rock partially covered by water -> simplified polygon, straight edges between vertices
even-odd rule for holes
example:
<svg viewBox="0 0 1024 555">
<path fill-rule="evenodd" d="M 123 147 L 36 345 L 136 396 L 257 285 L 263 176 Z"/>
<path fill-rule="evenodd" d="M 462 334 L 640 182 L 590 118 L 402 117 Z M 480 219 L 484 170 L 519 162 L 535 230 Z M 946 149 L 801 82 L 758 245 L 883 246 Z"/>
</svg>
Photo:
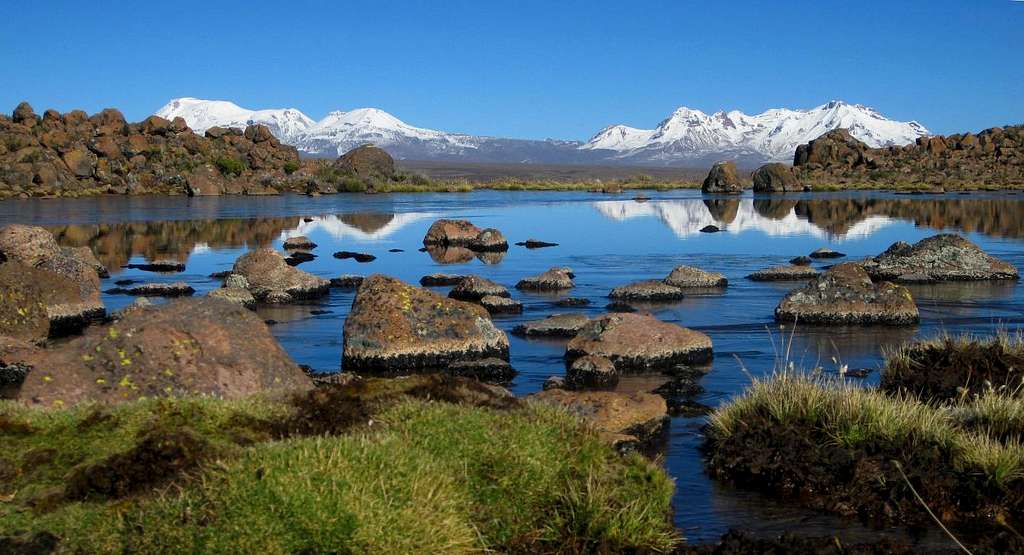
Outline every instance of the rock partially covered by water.
<svg viewBox="0 0 1024 555">
<path fill-rule="evenodd" d="M 569 389 L 590 389 L 613 388 L 619 381 L 618 371 L 610 360 L 604 357 L 588 355 L 578 358 L 570 364 L 565 377 L 565 387 Z"/>
<path fill-rule="evenodd" d="M 610 293 L 609 297 L 615 300 L 623 301 L 627 300 L 634 301 L 651 301 L 655 302 L 680 300 L 684 298 L 684 292 L 679 288 L 658 280 L 646 280 L 614 288 Z"/>
<path fill-rule="evenodd" d="M 786 266 L 777 266 L 757 271 L 747 276 L 747 278 L 753 281 L 795 281 L 813 279 L 819 275 L 818 270 L 812 267 L 804 265 L 790 265 Z"/>
<path fill-rule="evenodd" d="M 571 289 L 575 286 L 572 273 L 567 268 L 550 268 L 550 269 L 538 275 L 524 278 L 516 284 L 516 289 L 539 291 L 555 291 Z"/>
<path fill-rule="evenodd" d="M 171 297 L 190 296 L 194 294 L 195 290 L 191 286 L 184 282 L 175 282 L 173 283 L 146 283 L 134 285 L 124 288 L 119 288 L 108 292 L 113 292 L 136 296 L 151 297 Z"/>
<path fill-rule="evenodd" d="M 144 397 L 160 397 L 184 395 L 214 395 L 220 397 L 237 398 L 268 390 L 311 388 L 311 382 L 274 339 L 262 321 L 251 311 L 219 299 L 199 298 L 177 300 L 163 305 L 139 308 L 128 312 L 115 324 L 90 329 L 83 336 L 57 347 L 32 353 L 23 361 L 33 367 L 16 396 L 27 403 L 56 406 L 91 400 L 106 402 L 128 401 Z"/>
<path fill-rule="evenodd" d="M 420 282 L 421 286 L 432 286 L 436 287 L 441 286 L 455 286 L 467 276 L 463 275 L 440 273 L 435 273 L 421 277 Z"/>
<path fill-rule="evenodd" d="M 256 305 L 256 300 L 247 288 L 225 285 L 224 287 L 211 291 L 207 296 L 221 299 L 238 304 L 246 308 L 254 308 Z"/>
<path fill-rule="evenodd" d="M 493 357 L 477 360 L 459 361 L 448 364 L 448 373 L 457 376 L 472 378 L 485 382 L 497 384 L 508 384 L 514 379 L 517 373 L 507 360 Z"/>
<path fill-rule="evenodd" d="M 798 178 L 790 166 L 780 163 L 770 163 L 764 165 L 759 168 L 752 174 L 753 184 L 753 190 L 756 192 L 774 193 L 779 192 L 798 192 L 804 190 Z"/>
<path fill-rule="evenodd" d="M 648 393 L 623 393 L 608 391 L 572 391 L 556 388 L 551 388 L 531 396 L 534 400 L 563 407 L 583 418 L 600 431 L 604 440 L 618 447 L 627 448 L 654 440 L 665 430 L 668 420 L 666 403 L 662 397 Z"/>
<path fill-rule="evenodd" d="M 710 338 L 705 334 L 673 324 L 661 321 L 649 314 L 629 313 L 616 313 L 602 316 L 591 321 L 567 345 L 566 357 L 570 362 L 580 357 L 590 355 L 602 356 L 611 360 L 620 371 L 637 371 L 661 369 L 679 364 L 703 363 L 712 357 L 712 343 Z"/>
<path fill-rule="evenodd" d="M 284 257 L 279 253 L 269 248 L 262 248 L 244 254 L 234 263 L 233 272 L 246 278 L 249 290 L 257 301 L 268 303 L 286 303 L 323 296 L 329 292 L 330 281 L 318 277 L 288 265 Z"/>
<path fill-rule="evenodd" d="M 518 326 L 513 330 L 513 334 L 529 337 L 574 337 L 590 320 L 585 314 L 553 314 L 541 320 L 527 322 Z"/>
<path fill-rule="evenodd" d="M 502 252 L 508 250 L 508 242 L 500 231 L 492 228 L 482 230 L 467 220 L 458 220 L 442 219 L 434 222 L 428 230 L 423 240 L 423 244 L 428 247 L 462 247 L 477 251 L 497 251 Z"/>
<path fill-rule="evenodd" d="M 913 245 L 902 242 L 895 243 L 883 253 L 862 263 L 872 279 L 910 282 L 941 281 L 1019 280 L 1019 270 L 1011 264 L 987 254 L 966 238 L 955 234 L 941 234 L 924 239 Z"/>
<path fill-rule="evenodd" d="M 435 369 L 443 369 L 453 362 L 491 358 L 508 359 L 509 342 L 505 334 L 494 326 L 486 310 L 474 304 L 446 298 L 427 289 L 410 285 L 397 279 L 381 275 L 367 277 L 358 290 L 349 315 L 344 325 L 343 350 L 343 364 L 345 371 L 359 373 L 406 373 Z"/>
<path fill-rule="evenodd" d="M 470 275 L 459 281 L 452 289 L 449 293 L 449 298 L 467 301 L 479 301 L 487 296 L 510 297 L 509 291 L 503 286 L 485 278 L 474 275 Z"/>
<path fill-rule="evenodd" d="M 786 295 L 775 310 L 775 320 L 803 323 L 824 324 L 879 324 L 904 325 L 916 323 L 919 319 L 919 313 L 910 292 L 906 287 L 889 282 L 873 283 L 865 270 L 858 263 L 844 263 L 836 266 L 803 288 L 795 290 Z"/>
<path fill-rule="evenodd" d="M 812 259 L 828 259 L 845 257 L 846 255 L 844 253 L 838 252 L 828 247 L 822 247 L 817 249 L 809 254 L 808 257 Z"/>
<path fill-rule="evenodd" d="M 673 269 L 669 275 L 665 278 L 664 282 L 668 285 L 679 288 L 709 288 L 724 287 L 729 283 L 723 274 L 715 272 L 709 272 L 695 267 L 680 265 Z"/>
<path fill-rule="evenodd" d="M 743 192 L 743 187 L 740 181 L 735 163 L 732 161 L 723 161 L 714 164 L 702 185 L 702 192 L 707 193 L 725 193 L 738 194 Z"/>
<path fill-rule="evenodd" d="M 508 297 L 488 295 L 480 299 L 479 303 L 491 314 L 517 314 L 523 312 L 523 307 L 522 303 Z"/>
<path fill-rule="evenodd" d="M 305 236 L 294 236 L 296 237 L 291 237 L 285 240 L 282 247 L 287 250 L 311 250 L 317 247 L 317 244 Z"/>
</svg>

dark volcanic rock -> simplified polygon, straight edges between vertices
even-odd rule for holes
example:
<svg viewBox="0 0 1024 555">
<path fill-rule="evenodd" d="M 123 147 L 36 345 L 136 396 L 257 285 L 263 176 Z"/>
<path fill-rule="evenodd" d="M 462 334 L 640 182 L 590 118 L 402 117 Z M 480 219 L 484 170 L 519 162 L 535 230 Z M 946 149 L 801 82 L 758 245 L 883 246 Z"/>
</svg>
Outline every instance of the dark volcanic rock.
<svg viewBox="0 0 1024 555">
<path fill-rule="evenodd" d="M 631 305 L 625 302 L 619 301 L 613 301 L 605 306 L 606 310 L 613 313 L 632 313 L 637 312 L 637 309 Z"/>
<path fill-rule="evenodd" d="M 797 265 L 791 265 L 787 266 L 777 266 L 757 271 L 747 276 L 748 279 L 755 281 L 795 281 L 813 279 L 819 275 L 818 270 L 812 267 Z"/>
<path fill-rule="evenodd" d="M 439 273 L 422 276 L 419 283 L 423 286 L 452 286 L 456 285 L 463 280 L 466 276 L 462 275 Z"/>
<path fill-rule="evenodd" d="M 584 314 L 553 314 L 541 320 L 532 321 L 516 326 L 513 331 L 514 334 L 529 337 L 573 337 L 591 320 Z"/>
<path fill-rule="evenodd" d="M 609 297 L 615 300 L 650 301 L 672 301 L 684 299 L 684 292 L 679 288 L 658 280 L 646 280 L 614 288 L 610 293 Z"/>
<path fill-rule="evenodd" d="M 139 264 L 127 264 L 124 268 L 159 273 L 168 273 L 183 272 L 186 267 L 184 263 L 175 260 L 161 259 Z"/>
<path fill-rule="evenodd" d="M 184 282 L 177 282 L 173 283 L 148 283 L 140 284 L 121 289 L 110 290 L 108 293 L 113 292 L 137 296 L 162 297 L 172 297 L 189 296 L 193 295 L 195 291 L 191 286 Z"/>
<path fill-rule="evenodd" d="M 790 260 L 790 264 L 798 266 L 809 266 L 813 261 L 811 257 L 801 255 L 803 256 L 798 256 Z"/>
<path fill-rule="evenodd" d="M 770 163 L 762 166 L 755 171 L 752 176 L 753 182 L 753 190 L 756 192 L 765 192 L 769 193 L 784 192 L 798 192 L 804 189 L 791 167 L 781 163 Z"/>
<path fill-rule="evenodd" d="M 128 313 L 119 321 L 108 326 L 90 328 L 83 336 L 56 347 L 29 354 L 23 361 L 34 368 L 25 379 L 17 398 L 29 403 L 49 406 L 70 404 L 82 401 L 122 402 L 140 398 L 203 394 L 235 399 L 266 390 L 305 389 L 311 385 L 308 379 L 277 343 L 257 316 L 243 307 L 217 299 L 199 298 L 172 301 L 164 305 L 136 309 Z"/>
<path fill-rule="evenodd" d="M 731 161 L 716 162 L 702 184 L 702 192 L 707 193 L 725 193 L 738 194 L 743 192 L 743 187 L 739 179 L 735 163 Z"/>
<path fill-rule="evenodd" d="M 551 268 L 541 274 L 524 278 L 516 284 L 516 288 L 523 290 L 546 291 L 554 291 L 570 289 L 575 286 L 571 272 L 563 268 Z"/>
<path fill-rule="evenodd" d="M 546 248 L 558 246 L 558 243 L 554 243 L 533 239 L 532 238 L 522 242 L 517 242 L 516 245 L 519 246 L 523 246 L 529 249 L 533 249 Z"/>
<path fill-rule="evenodd" d="M 721 231 L 722 230 L 718 227 L 714 225 L 708 225 L 706 226 L 705 226 L 699 230 L 702 233 L 717 233 Z"/>
<path fill-rule="evenodd" d="M 508 359 L 509 342 L 505 334 L 494 326 L 485 309 L 476 305 L 443 297 L 423 288 L 413 286 L 396 279 L 381 275 L 367 277 L 358 290 L 349 315 L 344 325 L 343 344 L 343 364 L 345 371 L 360 373 L 403 373 L 444 368 L 453 362 L 491 358 Z"/>
<path fill-rule="evenodd" d="M 809 258 L 814 259 L 829 259 L 845 257 L 846 255 L 843 253 L 835 251 L 830 248 L 826 247 L 821 247 L 808 255 Z"/>
<path fill-rule="evenodd" d="M 671 273 L 665 278 L 664 283 L 671 286 L 679 288 L 714 288 L 727 286 L 728 282 L 724 275 L 720 273 L 705 271 L 695 267 L 680 265 L 673 269 Z"/>
<path fill-rule="evenodd" d="M 517 373 L 507 360 L 492 357 L 478 360 L 458 361 L 449 364 L 447 368 L 449 373 L 456 376 L 474 378 L 484 382 L 499 384 L 507 384 L 512 382 Z"/>
<path fill-rule="evenodd" d="M 317 255 L 305 250 L 292 250 L 287 252 L 287 255 L 285 259 L 286 263 L 291 266 L 296 266 L 302 263 L 311 261 L 317 258 Z"/>
<path fill-rule="evenodd" d="M 567 298 L 558 300 L 554 304 L 560 307 L 571 307 L 586 306 L 592 303 L 589 299 L 578 297 L 569 297 Z"/>
<path fill-rule="evenodd" d="M 285 240 L 282 247 L 287 250 L 311 250 L 317 247 L 318 245 L 305 236 L 294 236 L 296 237 L 291 237 Z"/>
<path fill-rule="evenodd" d="M 376 260 L 376 256 L 370 254 L 348 251 L 338 251 L 333 254 L 333 257 L 339 259 L 353 259 L 360 263 L 367 263 Z"/>
<path fill-rule="evenodd" d="M 345 274 L 338 277 L 330 279 L 330 286 L 337 288 L 356 288 L 360 286 L 364 279 L 364 276 L 349 274 Z"/>
<path fill-rule="evenodd" d="M 485 252 L 494 251 L 502 252 L 508 250 L 508 242 L 499 230 L 492 228 L 488 228 L 483 230 L 469 243 L 468 248 L 475 251 L 481 251 Z"/>
<path fill-rule="evenodd" d="M 1011 264 L 987 254 L 970 241 L 956 234 L 940 234 L 920 241 L 912 246 L 902 242 L 895 243 L 882 254 L 864 262 L 863 266 L 872 279 L 913 282 L 948 281 L 1019 280 L 1019 270 Z"/>
<path fill-rule="evenodd" d="M 334 167 L 342 172 L 362 178 L 377 178 L 387 180 L 394 178 L 396 173 L 393 158 L 384 150 L 378 147 L 370 145 L 363 145 L 348 151 L 334 162 Z"/>
<path fill-rule="evenodd" d="M 262 248 L 244 254 L 234 263 L 233 272 L 246 278 L 249 290 L 258 302 L 273 303 L 286 303 L 323 296 L 328 293 L 331 282 L 290 266 L 281 254 L 269 248 Z"/>
<path fill-rule="evenodd" d="M 565 387 L 569 389 L 590 389 L 613 388 L 619 382 L 619 375 L 614 365 L 609 359 L 599 356 L 583 356 L 573 361 L 567 370 L 565 378 Z"/>
<path fill-rule="evenodd" d="M 480 276 L 470 275 L 461 280 L 453 287 L 448 296 L 453 299 L 469 301 L 478 301 L 487 296 L 510 297 L 509 291 L 503 286 Z"/>
<path fill-rule="evenodd" d="M 676 365 L 704 362 L 712 358 L 712 343 L 708 335 L 673 324 L 663 322 L 650 315 L 624 313 L 606 315 L 590 321 L 567 345 L 566 359 L 570 361 L 582 356 L 591 355 L 603 356 L 611 360 L 620 371 L 639 371 L 664 368 Z"/>
<path fill-rule="evenodd" d="M 873 283 L 865 270 L 857 263 L 844 263 L 836 266 L 803 288 L 795 290 L 786 295 L 775 310 L 776 320 L 821 324 L 881 324 L 904 325 L 917 323 L 919 317 L 918 310 L 909 291 L 905 287 L 888 282 Z"/>
</svg>

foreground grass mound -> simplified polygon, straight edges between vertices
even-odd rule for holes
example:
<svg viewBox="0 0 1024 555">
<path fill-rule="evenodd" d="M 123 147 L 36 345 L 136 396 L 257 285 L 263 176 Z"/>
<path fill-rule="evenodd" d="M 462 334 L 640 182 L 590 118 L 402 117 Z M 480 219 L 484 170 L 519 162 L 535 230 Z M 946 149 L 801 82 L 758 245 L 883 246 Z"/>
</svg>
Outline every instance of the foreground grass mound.
<svg viewBox="0 0 1024 555">
<path fill-rule="evenodd" d="M 1024 449 L 1020 441 L 1023 421 L 1021 399 L 992 394 L 953 406 L 927 404 L 910 395 L 891 395 L 881 391 L 807 377 L 793 373 L 783 373 L 754 383 L 744 395 L 715 412 L 708 427 L 706 449 L 708 471 L 717 477 L 809 505 L 881 525 L 897 524 L 934 525 L 924 503 L 945 523 L 980 530 L 1001 530 L 1008 526 L 1020 531 L 1024 508 Z"/>
<path fill-rule="evenodd" d="M 391 403 L 331 412 L 327 420 L 352 418 L 344 433 L 324 433 L 324 427 L 307 427 L 317 435 L 303 435 L 296 423 L 321 409 L 299 408 L 296 404 L 262 399 L 235 401 L 192 399 L 134 402 L 99 413 L 89 408 L 47 412 L 0 404 L 4 464 L 0 485 L 0 550 L 55 542 L 59 553 L 155 552 L 210 553 L 459 553 L 493 550 L 503 552 L 668 551 L 679 541 L 668 517 L 673 484 L 661 469 L 639 456 L 621 457 L 567 412 L 528 403 L 499 409 L 406 396 Z M 148 465 L 166 459 L 179 462 L 151 473 L 164 476 L 123 488 L 73 486 L 84 468 L 105 469 L 123 477 L 123 467 L 109 464 L 114 459 Z M 87 484 L 103 484 L 99 470 Z M 185 441 L 170 432 L 187 430 Z M 152 453 L 140 460 L 129 454 L 141 452 Z M 153 441 L 153 430 L 169 430 Z M 266 423 L 288 421 L 284 428 Z M 55 450 L 43 458 L 40 449 Z"/>
<path fill-rule="evenodd" d="M 906 390 L 925 400 L 953 400 L 993 389 L 1001 393 L 1015 395 L 1024 390 L 1024 339 L 1019 335 L 1000 334 L 990 338 L 976 338 L 968 335 L 939 337 L 935 339 L 902 346 L 887 354 L 886 365 L 882 373 L 881 388 L 891 392 Z"/>
</svg>

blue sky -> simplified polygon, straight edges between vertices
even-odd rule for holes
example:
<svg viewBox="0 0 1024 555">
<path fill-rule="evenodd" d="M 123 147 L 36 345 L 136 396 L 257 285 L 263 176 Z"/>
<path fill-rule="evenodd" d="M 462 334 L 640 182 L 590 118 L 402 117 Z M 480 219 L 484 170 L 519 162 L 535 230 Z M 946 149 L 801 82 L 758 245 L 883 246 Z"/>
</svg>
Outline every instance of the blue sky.
<svg viewBox="0 0 1024 555">
<path fill-rule="evenodd" d="M 866 2 L 729 2 L 575 2 L 571 1 L 277 2 L 55 2 L 19 1 L 0 22 L 0 110 L 9 111 L 21 100 L 29 100 L 37 110 L 118 107 L 132 120 L 141 119 L 178 95 L 232 100 L 247 108 L 297 107 L 316 120 L 331 110 L 371 106 L 381 108 L 416 126 L 509 137 L 585 139 L 605 125 L 618 123 L 651 128 L 681 104 L 709 112 L 732 108 L 754 113 L 773 107 L 813 107 L 835 98 L 870 105 L 893 119 L 916 119 L 935 132 L 950 133 L 1024 121 L 1024 2 L 993 0 Z"/>
</svg>

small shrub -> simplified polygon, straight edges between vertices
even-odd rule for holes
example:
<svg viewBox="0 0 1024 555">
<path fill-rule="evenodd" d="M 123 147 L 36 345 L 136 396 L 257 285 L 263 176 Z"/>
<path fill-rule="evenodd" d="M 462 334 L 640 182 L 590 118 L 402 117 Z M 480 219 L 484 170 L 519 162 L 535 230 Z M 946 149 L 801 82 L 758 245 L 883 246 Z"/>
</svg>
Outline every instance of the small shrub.
<svg viewBox="0 0 1024 555">
<path fill-rule="evenodd" d="M 300 166 L 298 162 L 292 161 L 287 161 L 283 166 L 283 171 L 288 175 L 290 175 L 299 169 Z"/>
<path fill-rule="evenodd" d="M 247 165 L 242 161 L 228 157 L 220 157 L 215 160 L 215 164 L 219 171 L 224 175 L 230 175 L 239 176 L 247 169 Z"/>
</svg>

